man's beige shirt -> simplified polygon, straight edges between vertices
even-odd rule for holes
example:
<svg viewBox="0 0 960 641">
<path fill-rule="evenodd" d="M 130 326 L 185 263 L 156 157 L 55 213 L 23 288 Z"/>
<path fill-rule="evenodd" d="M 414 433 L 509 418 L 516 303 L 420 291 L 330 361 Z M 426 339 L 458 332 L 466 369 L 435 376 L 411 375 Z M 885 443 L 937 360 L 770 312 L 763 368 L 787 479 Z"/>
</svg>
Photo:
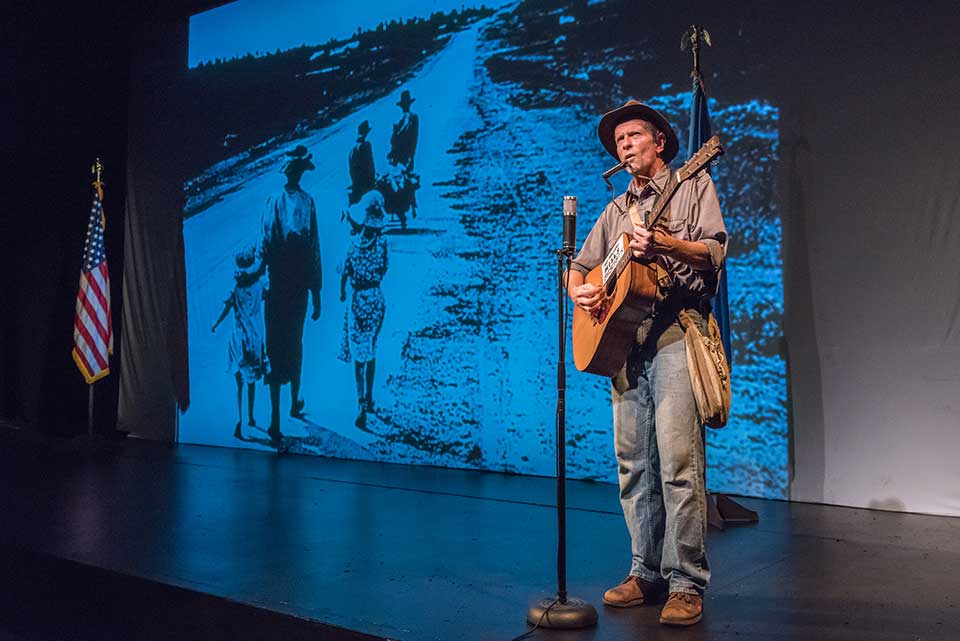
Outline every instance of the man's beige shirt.
<svg viewBox="0 0 960 641">
<path fill-rule="evenodd" d="M 703 172 L 681 184 L 670 203 L 668 219 L 662 224 L 673 237 L 683 240 L 703 243 L 708 249 L 713 269 L 708 271 L 698 271 L 687 265 L 669 257 L 659 257 L 658 261 L 672 277 L 673 283 L 670 299 L 683 301 L 684 306 L 702 310 L 707 309 L 718 288 L 720 271 L 724 264 L 728 243 L 728 238 L 714 184 L 708 173 Z M 640 190 L 632 179 L 627 191 L 608 204 L 588 235 L 571 267 L 585 274 L 602 262 L 613 244 L 622 233 L 632 234 L 634 225 L 628 210 L 634 203 L 642 218 L 651 211 L 672 173 L 664 166 L 647 186 Z M 670 331 L 658 343 L 660 347 L 682 336 L 682 332 Z M 637 337 L 641 343 L 651 331 L 648 322 Z"/>
</svg>

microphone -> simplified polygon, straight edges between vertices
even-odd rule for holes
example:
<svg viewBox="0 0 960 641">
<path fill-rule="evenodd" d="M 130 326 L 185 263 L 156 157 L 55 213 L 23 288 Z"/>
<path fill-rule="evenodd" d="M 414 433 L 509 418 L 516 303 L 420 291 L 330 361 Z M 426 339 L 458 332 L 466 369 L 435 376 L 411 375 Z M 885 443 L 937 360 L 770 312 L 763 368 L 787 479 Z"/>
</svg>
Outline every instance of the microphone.
<svg viewBox="0 0 960 641">
<path fill-rule="evenodd" d="M 577 196 L 563 196 L 563 242 L 561 251 L 571 253 L 575 252 L 576 248 L 576 228 L 577 206 Z"/>
<path fill-rule="evenodd" d="M 628 161 L 624 160 L 618 164 L 608 169 L 602 173 L 602 180 L 608 181 L 611 177 L 627 167 Z"/>
</svg>

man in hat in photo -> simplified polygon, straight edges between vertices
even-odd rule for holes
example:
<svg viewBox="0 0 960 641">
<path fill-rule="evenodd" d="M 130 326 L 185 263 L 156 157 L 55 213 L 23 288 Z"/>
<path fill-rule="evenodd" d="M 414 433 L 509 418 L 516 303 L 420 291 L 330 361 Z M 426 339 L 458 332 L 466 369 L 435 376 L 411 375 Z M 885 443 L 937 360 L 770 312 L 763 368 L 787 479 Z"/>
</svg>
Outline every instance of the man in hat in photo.
<svg viewBox="0 0 960 641">
<path fill-rule="evenodd" d="M 278 193 L 269 197 L 263 216 L 260 250 L 269 278 L 264 307 L 266 346 L 269 368 L 266 378 L 270 388 L 271 420 L 268 433 L 273 441 L 279 443 L 282 436 L 280 429 L 280 386 L 289 383 L 291 391 L 290 415 L 298 418 L 303 416 L 304 401 L 300 398 L 302 359 L 302 338 L 307 306 L 308 292 L 312 303 L 312 320 L 320 317 L 322 273 L 315 202 L 299 185 L 304 172 L 316 169 L 305 146 L 299 145 L 286 153 L 287 159 L 282 168 L 287 181 Z"/>
<path fill-rule="evenodd" d="M 376 177 L 372 146 L 367 136 L 371 130 L 368 120 L 364 120 L 358 127 L 357 134 L 357 139 L 349 155 L 349 171 L 352 183 L 348 189 L 348 204 L 353 205 L 360 201 L 361 197 L 375 187 Z"/>
<path fill-rule="evenodd" d="M 702 423 L 698 415 L 687 366 L 684 334 L 677 317 L 685 309 L 703 330 L 725 258 L 728 240 L 714 184 L 706 171 L 680 185 L 657 229 L 646 229 L 642 223 L 672 178 L 670 164 L 679 150 L 677 135 L 664 116 L 648 106 L 632 100 L 602 116 L 597 130 L 601 144 L 618 162 L 626 161 L 631 180 L 626 191 L 607 205 L 587 237 L 569 272 L 568 295 L 583 311 L 593 311 L 603 302 L 603 289 L 584 282 L 586 273 L 601 263 L 621 233 L 628 233 L 634 259 L 657 264 L 671 281 L 638 330 L 634 347 L 621 372 L 612 379 L 614 434 L 621 502 L 631 541 L 632 556 L 626 580 L 604 593 L 603 602 L 616 608 L 667 601 L 660 614 L 661 624 L 691 626 L 702 619 L 704 593 L 711 577 L 705 547 L 706 528 L 705 465 Z"/>
<path fill-rule="evenodd" d="M 418 116 L 409 109 L 414 100 L 408 90 L 404 90 L 397 104 L 402 109 L 403 113 L 399 121 L 394 124 L 390 142 L 391 148 L 388 154 L 388 161 L 401 166 L 408 172 L 412 172 L 414 168 L 414 158 L 418 142 L 419 122 Z"/>
</svg>

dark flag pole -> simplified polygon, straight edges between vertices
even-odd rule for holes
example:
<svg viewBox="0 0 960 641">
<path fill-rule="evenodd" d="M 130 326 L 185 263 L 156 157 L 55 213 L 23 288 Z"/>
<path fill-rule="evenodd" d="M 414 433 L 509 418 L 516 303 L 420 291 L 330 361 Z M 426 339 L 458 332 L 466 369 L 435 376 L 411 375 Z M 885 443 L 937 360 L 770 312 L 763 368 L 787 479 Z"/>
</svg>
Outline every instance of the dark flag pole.
<svg viewBox="0 0 960 641">
<path fill-rule="evenodd" d="M 706 29 L 697 25 L 692 25 L 683 35 L 681 41 L 681 51 L 689 46 L 693 55 L 693 69 L 691 76 L 693 82 L 687 157 L 693 156 L 712 135 L 707 100 L 700 63 L 700 50 L 702 42 L 712 47 L 710 36 Z M 707 493 L 708 524 L 722 530 L 727 524 L 758 523 L 759 517 L 757 513 L 746 508 L 725 495 Z M 727 278 L 727 271 L 725 267 L 721 270 L 718 292 L 713 302 L 713 312 L 719 328 L 725 354 L 732 371 L 733 359 Z M 704 439 L 704 447 L 706 451 L 706 443 Z"/>
</svg>

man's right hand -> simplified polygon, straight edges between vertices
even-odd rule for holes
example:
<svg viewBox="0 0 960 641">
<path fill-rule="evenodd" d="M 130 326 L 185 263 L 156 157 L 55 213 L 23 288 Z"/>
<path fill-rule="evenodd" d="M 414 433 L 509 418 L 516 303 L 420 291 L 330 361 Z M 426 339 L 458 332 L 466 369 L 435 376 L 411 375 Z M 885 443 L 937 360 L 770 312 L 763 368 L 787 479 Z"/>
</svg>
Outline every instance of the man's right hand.
<svg viewBox="0 0 960 641">
<path fill-rule="evenodd" d="M 576 305 L 587 312 L 591 312 L 600 304 L 603 299 L 603 289 L 596 285 L 588 283 L 584 283 L 572 289 L 571 298 Z"/>
</svg>

